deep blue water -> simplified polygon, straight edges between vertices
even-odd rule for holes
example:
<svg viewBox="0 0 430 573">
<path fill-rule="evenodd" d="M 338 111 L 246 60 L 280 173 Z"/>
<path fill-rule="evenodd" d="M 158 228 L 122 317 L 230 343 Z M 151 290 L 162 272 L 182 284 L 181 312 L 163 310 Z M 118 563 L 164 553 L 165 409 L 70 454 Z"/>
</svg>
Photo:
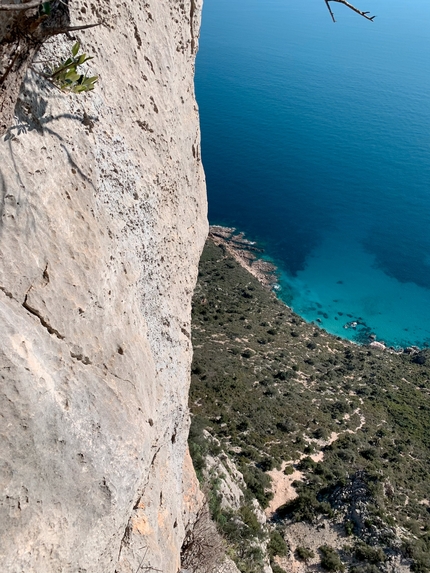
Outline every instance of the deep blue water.
<svg viewBox="0 0 430 573">
<path fill-rule="evenodd" d="M 329 332 L 358 341 L 371 332 L 391 346 L 430 345 L 430 2 L 426 0 L 355 0 L 359 7 L 377 15 L 374 24 L 333 2 L 337 23 L 332 23 L 323 0 L 205 0 L 199 52 L 196 69 L 196 91 L 201 115 L 202 155 L 207 178 L 210 223 L 234 226 L 264 246 L 266 255 L 277 263 L 281 272 L 281 298 L 308 321 L 319 321 Z M 344 328 L 345 323 L 358 321 L 358 328 Z"/>
</svg>

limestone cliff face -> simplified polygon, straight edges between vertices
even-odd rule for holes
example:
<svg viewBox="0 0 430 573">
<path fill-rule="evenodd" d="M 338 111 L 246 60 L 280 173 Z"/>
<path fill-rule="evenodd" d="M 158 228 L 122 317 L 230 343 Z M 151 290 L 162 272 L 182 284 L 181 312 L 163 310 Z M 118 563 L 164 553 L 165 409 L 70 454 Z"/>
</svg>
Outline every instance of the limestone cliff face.
<svg viewBox="0 0 430 573">
<path fill-rule="evenodd" d="M 104 18 L 105 25 L 77 34 L 85 51 L 94 56 L 91 69 L 101 77 L 94 93 L 77 96 L 64 95 L 29 71 L 16 110 L 15 122 L 0 143 L 0 551 L 3 572 L 126 573 L 149 567 L 168 573 L 177 571 L 184 528 L 199 494 L 186 453 L 188 423 L 187 396 L 191 355 L 190 308 L 200 252 L 207 232 L 204 176 L 200 160 L 200 138 L 193 84 L 193 71 L 199 31 L 201 0 L 149 0 L 142 2 L 98 0 L 70 2 L 71 24 L 81 24 Z M 58 38 L 43 49 L 39 59 L 55 59 L 68 52 L 75 41 Z"/>
</svg>

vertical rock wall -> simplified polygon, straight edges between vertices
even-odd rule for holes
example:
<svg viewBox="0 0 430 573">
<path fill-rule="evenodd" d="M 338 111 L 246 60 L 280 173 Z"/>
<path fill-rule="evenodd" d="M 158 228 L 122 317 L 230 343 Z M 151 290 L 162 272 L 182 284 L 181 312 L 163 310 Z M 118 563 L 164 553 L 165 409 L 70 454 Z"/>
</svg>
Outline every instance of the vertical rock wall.
<svg viewBox="0 0 430 573">
<path fill-rule="evenodd" d="M 71 24 L 79 25 L 102 19 L 104 25 L 75 35 L 92 57 L 92 70 L 101 78 L 95 91 L 87 95 L 63 95 L 32 71 L 27 74 L 16 110 L 15 121 L 0 142 L 0 558 L 3 572 L 125 573 L 148 567 L 168 573 L 177 571 L 184 527 L 198 493 L 188 461 L 184 464 L 188 426 L 187 397 L 191 356 L 190 308 L 199 257 L 207 231 L 204 177 L 201 164 L 198 113 L 194 97 L 193 75 L 201 11 L 200 0 L 149 0 L 141 2 L 102 0 L 70 2 Z M 68 54 L 75 40 L 63 36 L 48 43 L 35 59 L 54 61 Z"/>
</svg>

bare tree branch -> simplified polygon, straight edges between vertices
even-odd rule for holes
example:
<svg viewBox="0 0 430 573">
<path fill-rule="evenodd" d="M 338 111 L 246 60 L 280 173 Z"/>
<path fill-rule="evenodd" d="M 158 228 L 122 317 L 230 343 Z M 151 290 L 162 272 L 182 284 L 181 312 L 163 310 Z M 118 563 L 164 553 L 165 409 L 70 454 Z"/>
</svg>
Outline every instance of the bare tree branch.
<svg viewBox="0 0 430 573">
<path fill-rule="evenodd" d="M 11 61 L 10 63 L 5 70 L 2 76 L 0 76 L 0 86 L 4 83 L 7 77 L 14 65 L 20 53 L 19 48 L 19 43 L 16 44 L 16 49 L 15 53 L 12 54 Z"/>
<path fill-rule="evenodd" d="M 375 16 L 369 16 L 369 12 L 367 11 L 362 11 L 357 8 L 351 4 L 346 0 L 325 0 L 326 5 L 332 18 L 333 22 L 336 22 L 334 15 L 334 14 L 329 3 L 330 2 L 337 2 L 346 6 L 350 9 L 367 19 L 367 20 L 372 21 L 374 20 Z"/>
<path fill-rule="evenodd" d="M 99 22 L 86 25 L 74 26 L 69 26 L 62 28 L 54 28 L 50 29 L 50 34 L 52 35 L 56 35 L 64 33 L 70 33 L 68 32 L 83 30 L 99 26 L 103 24 L 103 22 Z"/>
<path fill-rule="evenodd" d="M 218 532 L 215 525 L 210 516 L 210 510 L 206 501 L 196 515 L 195 521 L 186 528 L 186 532 L 181 551 L 181 567 L 194 573 L 212 573 L 215 571 L 223 571 L 223 566 L 226 560 L 225 548 L 225 544 Z"/>
<path fill-rule="evenodd" d="M 31 8 L 35 8 L 44 3 L 44 0 L 34 0 L 32 1 L 20 4 L 0 4 L 0 11 L 21 11 L 26 10 Z"/>
<path fill-rule="evenodd" d="M 329 0 L 325 0 L 325 2 L 330 14 L 333 21 L 334 22 L 336 22 L 334 15 L 329 3 Z"/>
</svg>

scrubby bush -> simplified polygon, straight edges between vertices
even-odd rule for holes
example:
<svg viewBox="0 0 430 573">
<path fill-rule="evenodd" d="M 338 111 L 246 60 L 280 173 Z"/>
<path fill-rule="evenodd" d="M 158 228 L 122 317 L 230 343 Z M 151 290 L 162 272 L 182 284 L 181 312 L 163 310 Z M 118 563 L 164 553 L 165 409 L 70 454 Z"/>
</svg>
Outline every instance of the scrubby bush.
<svg viewBox="0 0 430 573">
<path fill-rule="evenodd" d="M 205 458 L 208 452 L 208 445 L 203 433 L 205 427 L 207 422 L 203 417 L 196 415 L 192 417 L 188 441 L 190 453 L 197 476 L 201 482 L 203 478 L 202 471 L 205 466 Z"/>
<path fill-rule="evenodd" d="M 270 491 L 271 481 L 270 477 L 257 467 L 251 465 L 247 467 L 242 471 L 244 479 L 248 489 L 253 493 L 255 497 L 259 502 L 262 508 L 266 508 L 269 504 L 270 499 L 273 497 L 273 493 Z"/>
<path fill-rule="evenodd" d="M 314 552 L 309 548 L 300 546 L 298 546 L 295 551 L 295 557 L 300 560 L 306 562 L 310 559 L 314 558 L 315 556 Z"/>
<path fill-rule="evenodd" d="M 314 469 L 317 464 L 316 463 L 311 457 L 307 456 L 301 460 L 300 461 L 298 465 L 298 469 L 302 471 L 305 471 Z M 309 446 L 306 446 L 305 448 L 305 449 Z"/>
<path fill-rule="evenodd" d="M 364 543 L 358 545 L 355 549 L 355 556 L 358 560 L 363 561 L 374 564 L 378 564 L 384 562 L 386 558 L 385 554 L 381 548 L 375 548 L 368 545 Z"/>
<path fill-rule="evenodd" d="M 310 523 L 314 523 L 317 517 L 321 514 L 330 514 L 331 510 L 330 504 L 326 502 L 319 502 L 312 492 L 305 491 L 300 493 L 298 497 L 278 508 L 277 512 L 277 517 L 282 518 L 291 517 L 296 521 L 304 521 Z"/>
<path fill-rule="evenodd" d="M 239 514 L 242 520 L 248 531 L 247 535 L 243 535 L 246 537 L 262 537 L 263 533 L 261 525 L 258 520 L 253 510 L 247 505 L 243 505 L 239 510 Z"/>
<path fill-rule="evenodd" d="M 270 534 L 269 542 L 267 548 L 270 559 L 275 556 L 279 556 L 283 557 L 288 554 L 288 547 L 284 539 L 278 530 L 273 530 Z"/>
<path fill-rule="evenodd" d="M 338 554 L 333 548 L 327 545 L 324 545 L 319 548 L 321 555 L 321 567 L 327 571 L 335 572 L 336 571 L 344 571 L 345 567 L 342 563 Z"/>
<path fill-rule="evenodd" d="M 327 432 L 324 428 L 320 427 L 318 427 L 313 433 L 313 437 L 316 439 L 327 439 Z"/>
<path fill-rule="evenodd" d="M 257 464 L 258 468 L 265 472 L 271 471 L 274 467 L 274 462 L 273 458 L 269 457 L 265 457 Z"/>
<path fill-rule="evenodd" d="M 209 573 L 213 571 L 215 567 L 225 560 L 225 543 L 217 532 L 215 525 L 210 518 L 208 508 L 205 504 L 199 511 L 194 522 L 188 525 L 186 529 L 185 536 L 181 550 L 181 564 L 184 569 L 198 570 L 204 573 Z"/>
<path fill-rule="evenodd" d="M 297 425 L 291 418 L 277 423 L 276 426 L 281 432 L 287 433 L 291 433 L 297 430 Z"/>
<path fill-rule="evenodd" d="M 286 571 L 275 562 L 271 561 L 270 563 L 273 573 L 286 573 Z"/>
<path fill-rule="evenodd" d="M 344 526 L 345 526 L 345 532 L 347 536 L 351 536 L 353 534 L 354 530 L 354 523 L 351 521 L 347 521 Z"/>
</svg>

